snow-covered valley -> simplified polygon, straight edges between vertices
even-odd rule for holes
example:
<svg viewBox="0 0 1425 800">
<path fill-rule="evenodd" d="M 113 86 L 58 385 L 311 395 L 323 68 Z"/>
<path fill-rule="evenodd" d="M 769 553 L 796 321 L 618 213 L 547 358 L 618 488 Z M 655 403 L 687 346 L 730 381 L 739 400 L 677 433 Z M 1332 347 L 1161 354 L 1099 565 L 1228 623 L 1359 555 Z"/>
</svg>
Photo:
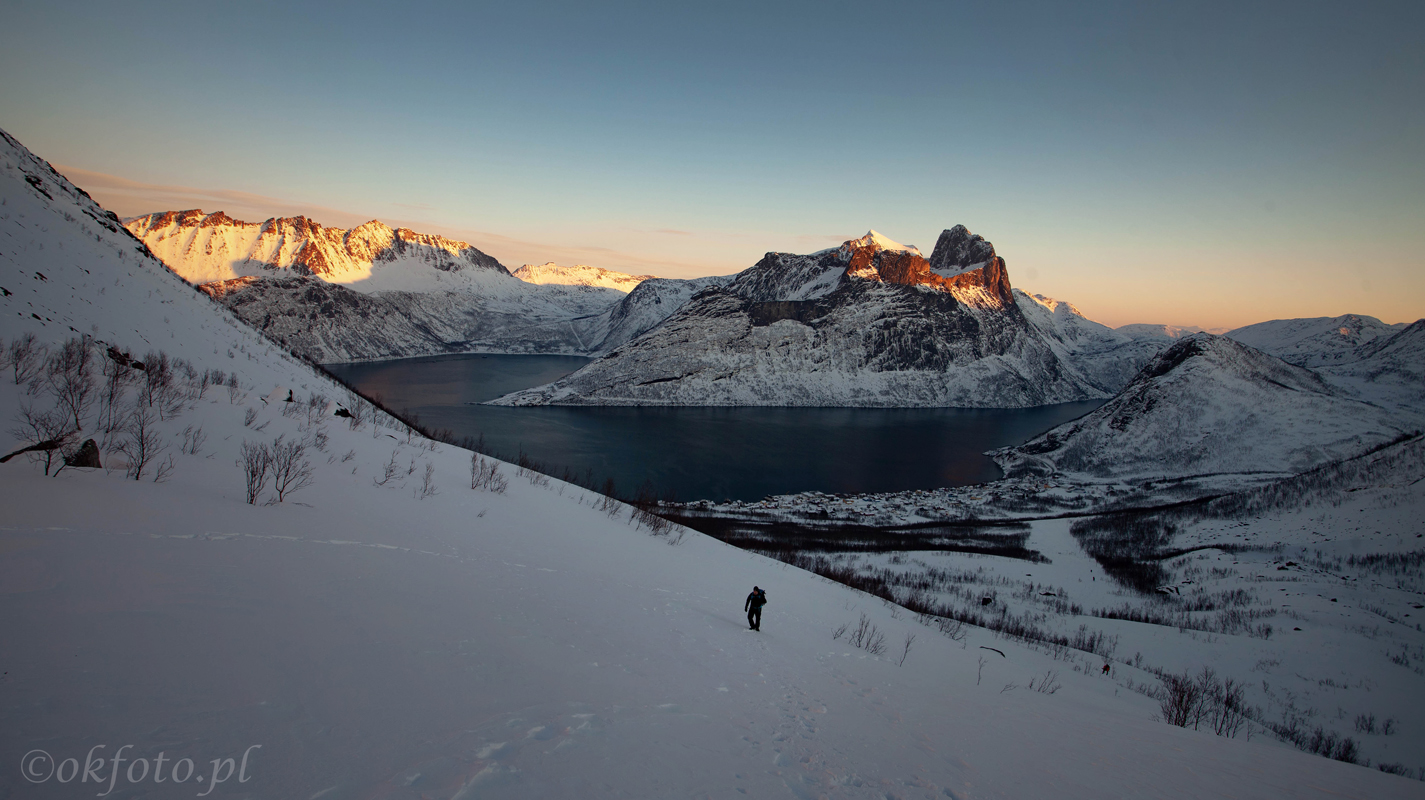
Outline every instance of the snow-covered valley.
<svg viewBox="0 0 1425 800">
<path fill-rule="evenodd" d="M 2 464 L 0 554 L 0 785 L 13 797 L 118 796 L 384 797 L 414 798 L 646 796 L 939 797 L 1422 797 L 1424 783 L 1374 768 L 1383 763 L 1425 778 L 1420 666 L 1418 526 L 1422 507 L 1418 435 L 1380 450 L 1369 467 L 1345 468 L 1302 501 L 1276 494 L 1170 521 L 1195 551 L 1166 558 L 1174 597 L 1144 598 L 1113 582 L 1082 542 L 1109 536 L 1062 518 L 1030 521 L 1026 545 L 1044 560 L 947 553 L 886 552 L 843 560 L 913 575 L 928 566 L 974 573 L 963 585 L 979 614 L 1022 618 L 1071 640 L 1067 646 L 991 624 L 960 626 L 657 519 L 585 489 L 424 438 L 297 360 L 160 264 L 103 209 L 6 135 L 0 154 L 0 331 L 5 351 L 0 410 L 9 425 L 64 404 L 65 371 L 17 376 L 43 362 L 22 353 L 29 334 L 52 355 L 88 335 L 97 387 L 67 445 L 94 437 L 103 467 L 44 470 L 44 450 Z M 1332 755 L 1350 735 L 1359 765 L 1307 753 L 1248 723 L 1235 738 L 1163 723 L 1157 670 L 1197 672 L 1205 665 L 1254 687 L 1246 699 L 1269 719 L 1331 736 Z M 917 510 L 957 502 L 1013 511 L 1009 503 L 1110 504 L 1142 487 L 1031 478 L 902 499 Z M 1171 614 L 1197 591 L 1266 612 L 1243 627 L 1206 628 L 1218 611 L 1187 611 L 1196 627 L 1092 614 L 1124 603 Z M 251 488 L 241 464 L 244 445 L 292 454 L 308 480 Z M 748 632 L 741 602 L 755 583 L 770 595 L 762 632 Z M 900 500 L 834 497 L 873 518 Z M 35 437 L 9 434 L 5 453 L 38 443 Z M 1372 732 L 1354 729 L 1356 716 L 1374 715 Z"/>
</svg>

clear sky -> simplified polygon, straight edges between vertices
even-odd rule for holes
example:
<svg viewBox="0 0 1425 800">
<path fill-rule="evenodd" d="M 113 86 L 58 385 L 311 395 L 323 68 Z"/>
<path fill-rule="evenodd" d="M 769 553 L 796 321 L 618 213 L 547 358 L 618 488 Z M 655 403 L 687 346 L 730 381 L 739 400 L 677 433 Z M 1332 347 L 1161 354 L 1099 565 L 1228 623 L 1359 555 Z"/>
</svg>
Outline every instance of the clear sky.
<svg viewBox="0 0 1425 800">
<path fill-rule="evenodd" d="M 771 250 L 810 252 L 873 229 L 928 251 L 941 229 L 961 222 L 995 243 L 1016 286 L 1074 302 L 1090 317 L 1112 325 L 1140 322 L 1230 327 L 1273 318 L 1363 313 L 1402 323 L 1425 315 L 1425 3 L 815 3 L 82 3 L 5 1 L 0 29 L 0 125 L 122 215 L 195 206 L 252 219 L 297 212 L 340 227 L 373 218 L 469 240 L 510 266 L 551 260 L 674 277 L 737 272 Z"/>
</svg>

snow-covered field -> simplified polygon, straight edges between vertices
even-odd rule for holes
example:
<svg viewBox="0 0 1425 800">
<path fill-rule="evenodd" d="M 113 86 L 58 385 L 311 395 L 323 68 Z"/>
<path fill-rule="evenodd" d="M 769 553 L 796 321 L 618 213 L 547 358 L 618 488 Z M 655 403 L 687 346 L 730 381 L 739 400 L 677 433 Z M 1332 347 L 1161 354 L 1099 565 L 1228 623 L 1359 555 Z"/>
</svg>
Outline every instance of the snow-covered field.
<svg viewBox="0 0 1425 800">
<path fill-rule="evenodd" d="M 307 366 L 291 359 L 165 269 L 89 200 L 8 137 L 0 150 L 0 330 L 6 347 L 30 333 L 53 352 L 81 333 L 148 363 L 133 378 L 147 380 L 158 350 L 181 363 L 150 406 L 131 384 L 114 407 L 124 413 L 150 411 L 149 465 L 138 481 L 126 475 L 135 458 L 102 447 L 103 469 L 68 468 L 51 477 L 23 454 L 0 466 L 0 785 L 7 796 L 427 798 L 636 796 L 791 797 L 1421 797 L 1424 783 L 1304 753 L 1261 736 L 1231 739 L 1157 723 L 1158 703 L 1127 688 L 1153 678 L 1116 654 L 1108 677 L 1087 654 L 1033 647 L 974 628 L 947 635 L 900 608 L 786 565 L 678 528 L 655 536 L 623 507 L 579 488 L 499 465 L 506 490 L 470 489 L 470 452 L 424 440 L 382 415 L 343 420 L 317 394 L 355 410 L 361 406 Z M 242 445 L 279 443 L 303 442 L 312 482 L 278 501 L 271 481 L 249 504 L 238 459 Z M 1414 698 L 1389 684 L 1377 713 L 1400 721 L 1376 760 L 1420 760 Z M 51 406 L 52 394 L 14 382 L 12 369 L 0 384 L 0 415 Z M 1194 666 L 1197 640 L 1178 634 L 1143 665 Z M 740 604 L 754 583 L 770 594 L 762 632 L 747 631 Z M 83 415 L 83 436 L 134 445 L 133 424 L 103 434 L 96 403 Z M 870 635 L 851 641 L 862 619 L 885 639 Z M 1145 626 L 1142 641 L 1170 635 Z M 9 435 L 5 451 L 31 443 Z M 201 387 L 218 370 L 225 385 Z"/>
</svg>

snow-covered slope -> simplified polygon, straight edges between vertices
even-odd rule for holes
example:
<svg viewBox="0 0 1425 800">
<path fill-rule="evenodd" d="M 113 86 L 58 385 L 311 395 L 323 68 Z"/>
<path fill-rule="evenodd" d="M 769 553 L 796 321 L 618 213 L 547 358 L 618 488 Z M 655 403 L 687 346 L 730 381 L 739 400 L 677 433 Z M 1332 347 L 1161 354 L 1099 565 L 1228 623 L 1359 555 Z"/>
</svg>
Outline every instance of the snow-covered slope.
<svg viewBox="0 0 1425 800">
<path fill-rule="evenodd" d="M 1163 342 L 1165 346 L 1195 333 L 1203 332 L 1203 328 L 1196 326 L 1180 326 L 1144 323 L 1136 323 L 1120 326 L 1114 330 L 1132 339 L 1139 340 L 1155 340 Z"/>
<path fill-rule="evenodd" d="M 69 469 L 51 478 L 21 457 L 0 465 L 0 636 L 4 673 L 0 695 L 0 789 L 13 796 L 70 797 L 116 786 L 113 796 L 381 797 L 385 798 L 738 796 L 943 797 L 1418 797 L 1418 783 L 1264 743 L 1230 740 L 1153 722 L 1154 702 L 1078 671 L 1060 670 L 1055 694 L 1027 688 L 1065 662 L 978 629 L 954 641 L 877 599 L 691 533 L 652 536 L 631 522 L 626 508 L 572 486 L 503 467 L 505 492 L 469 489 L 469 452 L 424 441 L 383 415 L 352 421 L 331 417 L 320 394 L 359 408 L 335 386 L 286 356 L 150 258 L 101 208 L 6 136 L 0 154 L 0 337 L 7 344 L 29 332 L 51 347 L 81 331 L 137 353 L 160 348 L 200 369 L 240 373 L 242 388 L 199 390 L 181 376 L 185 394 L 152 429 L 175 465 L 163 482 L 126 480 L 121 456 L 105 452 L 106 470 Z M 306 442 L 313 483 L 278 504 L 271 484 L 246 503 L 238 448 L 277 439 Z M 761 634 L 746 631 L 740 602 L 754 583 L 771 596 Z M 880 656 L 833 634 L 863 618 L 887 637 Z M 0 382 L 0 414 L 48 398 Z M 121 399 L 130 409 L 140 402 L 131 387 Z"/>
<path fill-rule="evenodd" d="M 1425 320 L 1418 320 L 1388 337 L 1379 337 L 1358 347 L 1349 358 L 1343 357 L 1340 362 L 1320 367 L 1318 371 L 1332 384 L 1358 398 L 1391 409 L 1416 426 L 1425 428 Z"/>
<path fill-rule="evenodd" d="M 1025 317 L 1066 362 L 1070 363 L 1097 387 L 1108 393 L 1116 393 L 1150 360 L 1167 345 L 1166 341 L 1153 337 L 1133 337 L 1088 319 L 1072 304 L 1037 294 L 1031 294 L 1014 289 L 1016 302 Z"/>
<path fill-rule="evenodd" d="M 695 294 L 707 288 L 725 286 L 732 278 L 713 276 L 704 278 L 680 279 L 648 278 L 639 283 L 627 296 L 601 314 L 577 319 L 572 324 L 581 341 L 587 345 L 590 352 L 605 353 L 621 346 L 659 325 L 679 309 Z"/>
<path fill-rule="evenodd" d="M 179 276 L 209 289 L 211 294 L 285 348 L 321 362 L 365 360 L 465 352 L 518 352 L 583 353 L 594 349 L 574 330 L 574 320 L 601 314 L 620 301 L 628 289 L 603 283 L 618 283 L 618 272 L 600 278 L 592 267 L 570 273 L 570 281 L 527 282 L 511 275 L 494 259 L 465 243 L 370 222 L 350 231 L 324 227 L 303 217 L 272 219 L 260 224 L 237 221 L 220 212 L 184 211 L 148 215 L 127 220 L 126 227 L 146 242 Z"/>
<path fill-rule="evenodd" d="M 550 262 L 542 265 L 524 265 L 511 273 L 516 277 L 529 283 L 544 285 L 549 284 L 564 285 L 595 286 L 614 289 L 627 293 L 633 290 L 640 282 L 656 277 L 651 275 L 635 276 L 587 265 L 577 265 L 565 267 Z"/>
<path fill-rule="evenodd" d="M 771 253 L 725 285 L 702 290 L 660 325 L 560 381 L 500 398 L 496 404 L 903 406 L 1025 407 L 1108 395 L 1067 362 L 1025 316 L 1012 293 L 1004 263 L 982 239 L 957 249 L 969 235 L 959 226 L 943 234 L 932 259 L 943 266 L 939 273 L 913 249 L 884 250 L 873 233 L 832 250 L 807 256 Z M 986 260 L 962 264 L 975 256 Z"/>
<path fill-rule="evenodd" d="M 1357 350 L 1363 346 L 1396 335 L 1405 325 L 1388 325 L 1373 317 L 1350 314 L 1332 318 L 1311 318 L 1276 320 L 1254 324 L 1229 331 L 1224 335 L 1293 364 L 1313 368 L 1357 360 Z"/>
<path fill-rule="evenodd" d="M 1206 473 L 1296 473 L 1327 461 L 1345 457 L 1395 438 L 1410 427 L 1398 415 L 1349 397 L 1309 370 L 1289 364 L 1226 337 L 1195 333 L 1158 355 L 1112 400 L 1079 420 L 1062 425 L 1020 446 L 990 453 L 1008 475 L 1059 474 L 1089 478 L 1146 478 L 1199 475 Z"/>
</svg>

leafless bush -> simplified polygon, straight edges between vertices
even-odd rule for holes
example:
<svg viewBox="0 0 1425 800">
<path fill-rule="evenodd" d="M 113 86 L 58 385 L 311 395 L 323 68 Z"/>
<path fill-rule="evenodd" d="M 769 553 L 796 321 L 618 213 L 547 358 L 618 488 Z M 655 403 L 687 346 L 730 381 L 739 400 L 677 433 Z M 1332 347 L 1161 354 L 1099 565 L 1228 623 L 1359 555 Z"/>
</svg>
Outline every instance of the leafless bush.
<svg viewBox="0 0 1425 800">
<path fill-rule="evenodd" d="M 1062 687 L 1057 678 L 1057 672 L 1050 670 L 1042 677 L 1032 678 L 1028 684 L 1028 688 L 1033 691 L 1046 694 L 1052 694 L 1058 691 Z"/>
<path fill-rule="evenodd" d="M 315 393 L 309 396 L 306 406 L 307 422 L 310 425 L 320 422 L 328 403 L 328 398 L 324 395 Z"/>
<path fill-rule="evenodd" d="M 382 477 L 379 481 L 373 478 L 374 485 L 383 486 L 399 474 L 400 468 L 396 462 L 397 458 L 397 451 L 393 450 L 391 457 L 383 466 L 382 471 Z"/>
<path fill-rule="evenodd" d="M 426 462 L 424 469 L 421 485 L 415 491 L 416 496 L 422 500 L 437 495 L 438 491 L 433 479 L 435 471 L 434 463 Z"/>
<path fill-rule="evenodd" d="M 268 480 L 272 458 L 271 452 L 265 443 L 254 443 L 244 440 L 241 446 L 240 455 L 236 462 L 244 472 L 246 499 L 248 504 L 255 504 Z"/>
<path fill-rule="evenodd" d="M 485 459 L 478 453 L 472 453 L 471 460 L 471 489 L 483 489 L 496 493 L 503 493 L 507 487 L 507 479 L 499 473 L 499 463 L 493 459 Z"/>
<path fill-rule="evenodd" d="M 243 394 L 241 387 L 240 381 L 236 372 L 228 376 L 227 387 L 230 404 L 234 404 L 238 403 Z"/>
<path fill-rule="evenodd" d="M 71 443 L 77 433 L 68 414 L 59 409 L 38 412 L 32 405 L 22 404 L 19 414 L 15 417 L 16 425 L 10 432 L 17 440 L 31 443 L 27 449 L 30 458 L 43 464 L 45 475 L 49 476 L 56 457 L 60 457 L 60 470 L 63 464 L 63 449 Z"/>
<path fill-rule="evenodd" d="M 137 481 L 142 479 L 145 470 L 150 463 L 168 448 L 163 443 L 161 434 L 156 430 L 157 417 L 153 411 L 141 403 L 130 412 L 123 430 L 126 438 L 118 444 L 116 450 L 126 456 L 128 465 L 125 476 Z"/>
<path fill-rule="evenodd" d="M 1180 675 L 1169 673 L 1160 673 L 1162 687 L 1157 694 L 1163 721 L 1173 725 L 1198 729 L 1205 726 L 1219 736 L 1234 737 L 1247 726 L 1250 711 L 1246 705 L 1244 687 L 1233 679 L 1219 679 L 1214 670 L 1205 666 L 1195 679 L 1186 672 Z"/>
<path fill-rule="evenodd" d="M 284 441 L 284 437 L 279 435 L 273 444 L 271 451 L 271 469 L 273 477 L 273 487 L 277 494 L 277 502 L 283 502 L 286 495 L 300 490 L 310 485 L 313 472 L 310 462 L 305 459 L 306 443 L 296 440 Z"/>
<path fill-rule="evenodd" d="M 903 647 L 903 652 L 898 662 L 898 666 L 903 666 L 904 662 L 908 656 L 908 654 L 916 637 L 913 633 L 907 633 Z"/>
<path fill-rule="evenodd" d="M 320 452 L 325 452 L 329 441 L 329 437 L 324 428 L 319 428 L 312 434 L 312 446 Z"/>
<path fill-rule="evenodd" d="M 206 435 L 200 426 L 188 425 L 183 432 L 183 443 L 181 447 L 181 453 L 188 455 L 195 455 L 200 452 L 206 440 Z"/>
<path fill-rule="evenodd" d="M 247 407 L 244 416 L 244 427 L 250 427 L 257 417 L 257 411 L 251 407 Z"/>
<path fill-rule="evenodd" d="M 850 623 L 844 623 L 833 631 L 833 641 L 839 640 L 843 636 L 849 631 Z"/>
<path fill-rule="evenodd" d="M 134 383 L 136 376 L 129 356 L 110 347 L 110 356 L 104 360 L 102 367 L 103 382 L 99 390 L 99 401 L 100 407 L 98 425 L 103 433 L 110 434 L 119 429 L 123 423 L 124 415 L 122 411 L 123 399 L 127 388 Z"/>
<path fill-rule="evenodd" d="M 355 458 L 356 454 L 355 449 L 351 449 L 341 457 L 341 462 L 344 463 L 348 462 Z"/>
<path fill-rule="evenodd" d="M 34 333 L 25 333 L 11 341 L 5 352 L 7 365 L 12 374 L 15 385 L 25 384 L 39 375 L 44 363 L 45 347 L 37 343 Z"/>
<path fill-rule="evenodd" d="M 67 339 L 46 361 L 43 376 L 47 388 L 54 397 L 59 408 L 70 417 L 76 430 L 82 430 L 83 418 L 87 415 L 95 399 L 96 383 L 94 373 L 92 340 L 84 336 Z"/>
<path fill-rule="evenodd" d="M 175 463 L 171 453 L 156 464 L 154 483 L 162 483 L 166 481 L 173 471 L 175 467 Z"/>
<path fill-rule="evenodd" d="M 856 627 L 852 629 L 848 640 L 854 646 L 862 649 L 874 655 L 882 655 L 885 651 L 885 636 L 870 620 L 863 612 Z"/>
</svg>

